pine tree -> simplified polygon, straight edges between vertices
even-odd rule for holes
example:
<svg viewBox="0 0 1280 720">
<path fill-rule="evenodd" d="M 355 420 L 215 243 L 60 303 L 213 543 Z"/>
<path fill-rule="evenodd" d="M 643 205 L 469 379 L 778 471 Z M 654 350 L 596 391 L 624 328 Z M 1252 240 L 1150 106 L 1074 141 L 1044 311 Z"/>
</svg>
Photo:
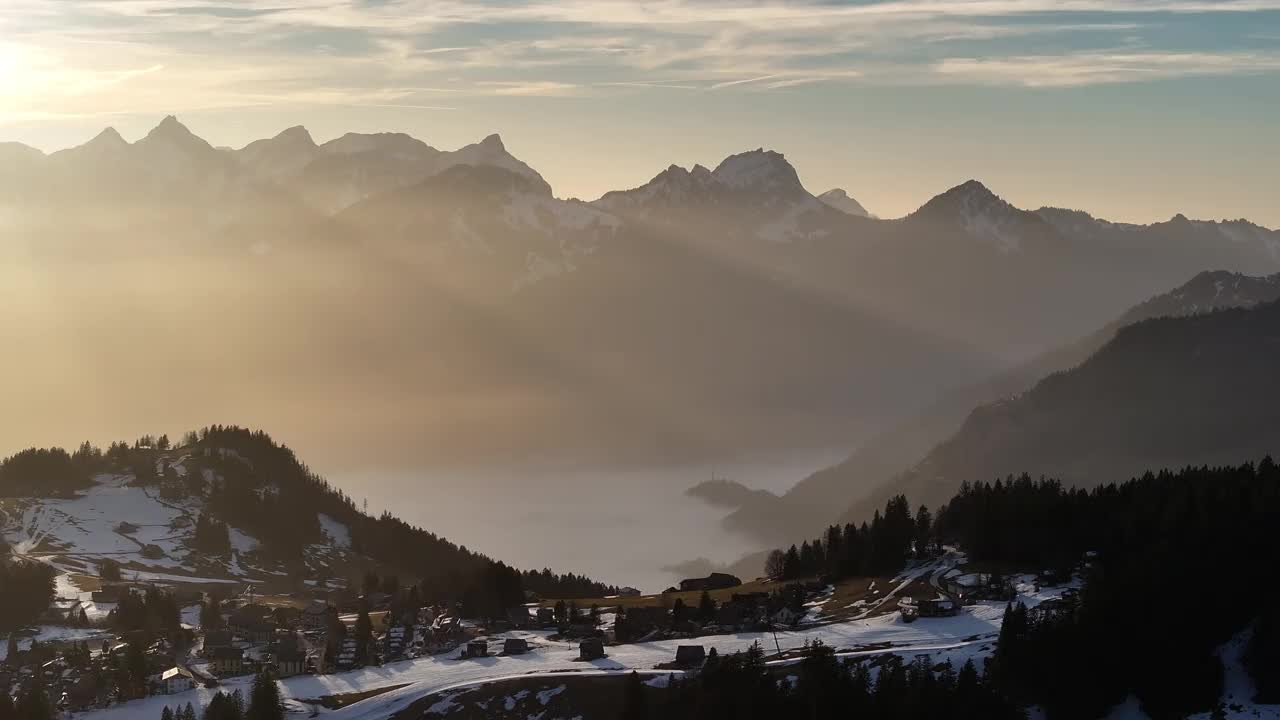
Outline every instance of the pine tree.
<svg viewBox="0 0 1280 720">
<path fill-rule="evenodd" d="M 166 705 L 163 709 L 161 713 L 161 720 L 175 720 L 174 712 L 170 707 Z"/>
<path fill-rule="evenodd" d="M 263 670 L 255 677 L 251 691 L 249 707 L 245 716 L 247 720 L 284 720 L 284 707 L 279 688 L 275 680 L 267 670 Z"/>
<path fill-rule="evenodd" d="M 628 677 L 625 690 L 622 712 L 620 716 L 621 720 L 648 720 L 649 712 L 644 688 L 637 672 L 633 671 Z"/>
<path fill-rule="evenodd" d="M 355 659 L 358 664 L 364 665 L 369 663 L 371 658 L 373 642 L 373 627 L 368 612 L 368 605 L 362 601 L 355 626 L 355 638 L 356 644 Z"/>
<path fill-rule="evenodd" d="M 181 713 L 181 720 L 197 720 L 196 712 L 192 703 L 188 702 L 183 709 Z"/>
<path fill-rule="evenodd" d="M 15 716 L 20 720 L 53 720 L 54 712 L 42 683 L 36 677 L 19 697 L 15 707 Z"/>
<path fill-rule="evenodd" d="M 933 529 L 933 517 L 926 506 L 920 505 L 915 518 L 915 534 L 914 543 L 917 556 L 926 556 L 931 550 L 930 545 Z"/>
<path fill-rule="evenodd" d="M 716 604 L 708 592 L 705 589 L 700 596 L 698 610 L 698 618 L 700 622 L 707 623 L 711 622 L 715 619 L 716 609 Z"/>
<path fill-rule="evenodd" d="M 222 629 L 224 622 L 221 611 L 220 601 L 215 597 L 211 597 L 205 602 L 201 604 L 200 619 L 201 628 L 206 631 Z"/>
</svg>

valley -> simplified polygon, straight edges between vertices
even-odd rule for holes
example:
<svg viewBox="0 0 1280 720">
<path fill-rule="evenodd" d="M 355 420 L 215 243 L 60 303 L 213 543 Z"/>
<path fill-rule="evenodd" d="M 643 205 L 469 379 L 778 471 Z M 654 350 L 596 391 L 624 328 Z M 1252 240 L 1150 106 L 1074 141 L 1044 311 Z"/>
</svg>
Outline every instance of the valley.
<svg viewBox="0 0 1280 720">
<path fill-rule="evenodd" d="M 1280 431 L 1280 233 L 1243 219 L 1112 222 L 1075 209 L 1016 207 L 978 180 L 958 181 L 899 218 L 878 217 L 843 190 L 812 194 L 786 155 L 763 147 L 730 153 L 712 167 L 675 165 L 590 201 L 563 197 L 497 135 L 447 151 L 403 133 L 345 133 L 320 143 L 301 125 L 238 148 L 215 147 L 170 115 L 134 143 L 109 128 L 84 145 L 48 153 L 8 143 L 0 148 L 0 294 L 9 408 L 0 426 L 0 720 L 11 697 L 27 716 L 47 720 L 39 702 L 67 718 L 256 719 L 261 712 L 376 720 L 432 718 L 652 718 L 840 716 L 1011 718 L 1276 716 L 1280 621 L 1264 595 L 1183 594 L 1202 577 L 1241 577 L 1278 560 L 1268 525 L 1278 508 L 1274 439 Z"/>
</svg>

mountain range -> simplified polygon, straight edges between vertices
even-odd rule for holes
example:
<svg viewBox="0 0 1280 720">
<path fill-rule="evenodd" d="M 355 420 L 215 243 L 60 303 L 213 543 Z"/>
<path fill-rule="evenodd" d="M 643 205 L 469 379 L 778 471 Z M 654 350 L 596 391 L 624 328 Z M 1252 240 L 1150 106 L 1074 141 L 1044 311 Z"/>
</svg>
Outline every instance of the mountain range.
<svg viewBox="0 0 1280 720">
<path fill-rule="evenodd" d="M 319 144 L 300 126 L 238 149 L 215 148 L 171 117 L 133 144 L 109 129 L 83 146 L 48 154 L 13 144 L 0 145 L 1 254 L 48 288 L 48 304 L 7 319 L 6 334 L 20 341 L 10 368 L 74 398 L 87 396 L 74 377 L 105 373 L 121 387 L 94 391 L 99 404 L 137 408 L 139 426 L 192 424 L 219 410 L 281 428 L 322 425 L 321 438 L 352 432 L 350 417 L 371 418 L 360 445 L 404 454 L 405 440 L 455 459 L 592 453 L 639 460 L 687 453 L 714 457 L 760 449 L 849 447 L 907 421 L 947 392 L 972 386 L 1102 326 L 1122 310 L 1211 268 L 1255 274 L 1280 272 L 1280 234 L 1244 221 L 1193 221 L 1181 216 L 1153 225 L 1114 224 L 1077 211 L 1016 209 L 977 181 L 962 182 L 900 219 L 876 219 L 840 190 L 813 196 L 783 154 L 759 148 L 731 156 L 714 168 L 671 166 L 641 185 L 588 202 L 560 199 L 537 172 L 511 154 L 496 135 L 455 151 L 441 151 L 405 134 L 350 134 Z M 206 414 L 177 417 L 156 386 L 156 377 L 183 387 Z M 195 388 L 183 381 L 192 372 L 207 380 Z M 34 390 L 18 402 L 44 403 Z M 67 358 L 55 369 L 40 358 Z"/>
<path fill-rule="evenodd" d="M 1280 414 L 1276 409 L 1280 386 L 1272 369 L 1280 356 L 1280 301 L 1253 307 L 1249 304 L 1208 313 L 1153 317 L 1119 329 L 1098 351 L 1076 367 L 1047 376 L 1022 395 L 976 408 L 953 435 L 929 451 L 918 463 L 872 494 L 905 493 L 915 502 L 937 504 L 966 481 L 989 480 L 1029 472 L 1062 480 L 1064 484 L 1088 487 L 1142 474 L 1147 468 L 1213 465 L 1229 457 L 1260 457 L 1276 453 Z M 875 501 L 869 496 L 845 511 L 844 519 L 868 517 Z M 1267 278 L 1267 294 L 1275 298 L 1278 277 Z"/>
<path fill-rule="evenodd" d="M 1093 333 L 1047 351 L 983 381 L 944 394 L 918 414 L 876 436 L 839 463 L 802 479 L 781 496 L 757 491 L 745 496 L 725 523 L 734 530 L 774 540 L 816 530 L 829 519 L 830 508 L 853 504 L 843 517 L 864 520 L 890 496 L 906 491 L 913 502 L 942 502 L 964 481 L 988 480 L 1011 473 L 1040 472 L 1088 486 L 1090 480 L 1141 472 L 1147 466 L 1175 467 L 1188 462 L 1211 463 L 1224 454 L 1180 453 L 1182 446 L 1171 442 L 1164 452 L 1149 457 L 1126 460 L 1080 449 L 1075 468 L 1033 453 L 1015 460 L 1000 459 L 989 445 L 979 446 L 973 435 L 1017 432 L 1012 426 L 997 430 L 977 430 L 1020 403 L 1042 380 L 1075 370 L 1113 341 L 1126 327 L 1155 319 L 1191 317 L 1228 309 L 1257 307 L 1280 301 L 1280 274 L 1257 277 L 1223 271 L 1204 271 L 1179 287 L 1138 304 Z M 962 452 L 977 466 L 937 468 Z M 1061 446 L 1072 433 L 1044 440 L 1039 447 L 1044 451 Z M 1272 450 L 1263 443 L 1246 446 L 1247 454 L 1261 456 Z M 1204 418 L 1198 415 L 1185 415 L 1188 434 Z M 937 489 L 921 484 L 920 478 L 932 474 L 939 484 Z M 1168 397 L 1177 398 L 1184 387 L 1175 385 L 1167 388 Z M 1234 367 L 1208 368 L 1214 372 L 1234 373 Z M 1222 402 L 1230 404 L 1245 400 L 1223 396 Z M 1114 378 L 1115 385 L 1125 385 L 1127 381 Z M 1085 394 L 1096 395 L 1101 390 L 1091 389 Z M 1201 379 L 1188 373 L 1188 381 Z"/>
</svg>

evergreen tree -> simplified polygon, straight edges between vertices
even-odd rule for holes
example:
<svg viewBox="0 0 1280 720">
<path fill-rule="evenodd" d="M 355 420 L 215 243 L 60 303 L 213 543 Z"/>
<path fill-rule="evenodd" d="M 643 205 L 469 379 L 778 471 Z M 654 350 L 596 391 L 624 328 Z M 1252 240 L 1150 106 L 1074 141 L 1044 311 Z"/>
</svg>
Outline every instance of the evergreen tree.
<svg viewBox="0 0 1280 720">
<path fill-rule="evenodd" d="M 368 605 L 362 599 L 354 630 L 356 643 L 355 656 L 356 664 L 367 665 L 371 661 L 373 646 L 373 627 L 369 616 Z"/>
<path fill-rule="evenodd" d="M 201 604 L 200 619 L 201 628 L 206 632 L 213 630 L 221 630 L 225 625 L 225 620 L 222 615 L 221 604 L 218 598 L 214 596 L 210 596 L 206 601 Z"/>
<path fill-rule="evenodd" d="M 933 526 L 933 520 L 932 515 L 926 506 L 922 505 L 917 510 L 915 521 L 915 533 L 914 542 L 915 550 L 918 556 L 927 556 L 931 551 L 931 545 Z"/>
<path fill-rule="evenodd" d="M 765 576 L 773 580 L 778 580 L 783 579 L 786 569 L 786 554 L 782 551 L 778 549 L 773 549 L 768 554 L 765 565 Z"/>
<path fill-rule="evenodd" d="M 119 689 L 121 696 L 125 698 L 131 699 L 144 697 L 147 691 L 148 671 L 146 657 L 140 644 L 136 642 L 131 642 L 126 650 Z"/>
<path fill-rule="evenodd" d="M 629 675 L 626 683 L 622 709 L 620 720 L 648 720 L 650 715 L 644 687 L 637 672 L 633 671 Z"/>
<path fill-rule="evenodd" d="M 37 675 L 19 696 L 15 706 L 15 715 L 18 720 L 53 720 L 54 711 L 44 687 Z"/>
<path fill-rule="evenodd" d="M 1254 681 L 1256 692 L 1255 702 L 1267 704 L 1280 703 L 1280 609 L 1273 606 L 1263 613 L 1254 624 L 1253 630 L 1243 658 L 1244 665 Z"/>
<path fill-rule="evenodd" d="M 8 694 L 9 690 L 7 687 L 0 687 L 0 720 L 17 720 L 16 710 L 13 704 L 12 699 Z"/>
<path fill-rule="evenodd" d="M 120 582 L 122 578 L 120 565 L 115 559 L 107 558 L 101 561 L 98 566 L 98 571 L 100 579 L 105 582 Z"/>
<path fill-rule="evenodd" d="M 175 720 L 174 712 L 170 707 L 166 705 L 163 709 L 161 713 L 161 720 Z"/>
<path fill-rule="evenodd" d="M 697 614 L 698 620 L 703 623 L 707 623 L 711 622 L 715 619 L 716 611 L 716 603 L 705 589 L 700 596 Z"/>
<path fill-rule="evenodd" d="M 284 720 L 284 706 L 278 685 L 267 669 L 258 673 L 254 680 L 250 695 L 250 701 L 245 720 Z"/>
</svg>

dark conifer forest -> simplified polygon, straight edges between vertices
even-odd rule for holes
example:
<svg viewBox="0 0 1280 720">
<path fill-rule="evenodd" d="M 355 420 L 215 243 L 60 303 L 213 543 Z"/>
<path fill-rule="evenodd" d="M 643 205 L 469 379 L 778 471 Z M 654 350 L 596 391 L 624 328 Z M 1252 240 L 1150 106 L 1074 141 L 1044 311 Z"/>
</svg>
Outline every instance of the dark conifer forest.
<svg viewBox="0 0 1280 720">
<path fill-rule="evenodd" d="M 1077 604 L 1049 612 L 1010 606 L 990 672 L 992 685 L 1017 703 L 1042 706 L 1053 718 L 1094 717 L 1134 693 L 1147 713 L 1158 720 L 1213 710 L 1223 690 L 1223 667 L 1215 651 L 1239 632 L 1253 628 L 1245 664 L 1262 697 L 1275 697 L 1280 673 L 1280 647 L 1270 569 L 1280 563 L 1280 546 L 1273 534 L 1280 512 L 1280 467 L 1269 457 L 1256 464 L 1160 472 L 1087 490 L 1068 488 L 1054 480 L 1023 477 L 967 484 L 934 518 L 922 507 L 912 523 L 905 497 L 896 497 L 869 524 L 834 526 L 822 537 L 774 554 L 782 579 L 820 575 L 894 574 L 915 554 L 926 554 L 941 543 L 958 546 L 971 560 L 1034 572 L 1064 572 L 1082 566 L 1086 579 Z"/>
<path fill-rule="evenodd" d="M 875 720 L 950 718 L 957 720 L 1010 720 L 1026 717 L 1017 705 L 1004 698 L 988 677 L 983 677 L 971 661 L 958 668 L 946 663 L 936 667 L 923 660 L 908 662 L 896 655 L 887 655 L 875 660 L 845 664 L 832 649 L 819 643 L 809 647 L 803 660 L 787 670 L 787 677 L 780 678 L 766 666 L 760 646 L 722 657 L 710 654 L 701 672 L 683 679 L 673 677 L 665 688 L 651 701 L 629 684 L 621 699 L 620 717 L 632 720 L 761 720 L 771 719 L 824 720 L 831 718 L 853 718 Z"/>
</svg>

